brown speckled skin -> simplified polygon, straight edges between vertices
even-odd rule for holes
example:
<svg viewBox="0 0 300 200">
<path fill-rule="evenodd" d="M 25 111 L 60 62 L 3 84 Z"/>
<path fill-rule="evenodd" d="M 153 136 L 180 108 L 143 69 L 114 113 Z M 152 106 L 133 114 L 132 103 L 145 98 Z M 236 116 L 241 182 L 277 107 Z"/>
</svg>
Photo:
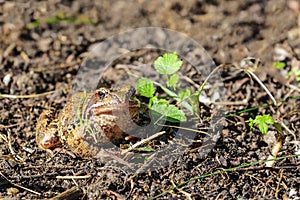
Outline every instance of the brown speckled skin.
<svg viewBox="0 0 300 200">
<path fill-rule="evenodd" d="M 109 142 L 116 142 L 124 139 L 124 132 L 130 131 L 132 128 L 132 119 L 135 118 L 138 110 L 138 102 L 133 99 L 136 90 L 130 86 L 121 87 L 123 88 L 111 90 L 107 88 L 99 88 L 94 92 L 86 93 L 76 93 L 68 100 L 65 106 L 58 116 L 59 117 L 55 117 L 55 112 L 51 110 L 47 110 L 42 113 L 37 121 L 36 132 L 36 141 L 39 147 L 47 151 L 51 151 L 64 145 L 66 145 L 69 150 L 77 156 L 82 157 L 91 157 L 97 153 L 102 144 Z"/>
</svg>

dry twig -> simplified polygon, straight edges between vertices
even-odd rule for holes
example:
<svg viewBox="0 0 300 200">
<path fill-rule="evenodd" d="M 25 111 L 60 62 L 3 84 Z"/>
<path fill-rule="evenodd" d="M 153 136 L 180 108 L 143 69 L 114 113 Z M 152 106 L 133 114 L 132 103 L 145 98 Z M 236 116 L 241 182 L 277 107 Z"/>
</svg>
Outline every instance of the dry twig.
<svg viewBox="0 0 300 200">
<path fill-rule="evenodd" d="M 0 175 L 7 181 L 14 186 L 25 190 L 38 195 L 41 195 L 41 193 L 37 192 L 22 186 L 11 182 L 11 181 L 2 174 L 2 172 L 0 172 Z"/>
</svg>

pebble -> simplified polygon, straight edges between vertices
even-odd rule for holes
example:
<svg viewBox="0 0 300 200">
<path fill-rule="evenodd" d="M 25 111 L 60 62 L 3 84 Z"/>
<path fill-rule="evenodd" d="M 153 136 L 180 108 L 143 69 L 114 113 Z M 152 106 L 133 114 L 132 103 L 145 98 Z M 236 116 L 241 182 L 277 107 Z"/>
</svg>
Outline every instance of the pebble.
<svg viewBox="0 0 300 200">
<path fill-rule="evenodd" d="M 52 39 L 50 38 L 44 38 L 46 39 L 42 39 L 38 42 L 38 46 L 41 51 L 45 52 L 49 50 L 50 44 L 52 41 Z"/>
<path fill-rule="evenodd" d="M 4 76 L 3 81 L 4 85 L 7 86 L 8 86 L 11 80 L 12 76 L 12 74 L 8 74 Z"/>
</svg>

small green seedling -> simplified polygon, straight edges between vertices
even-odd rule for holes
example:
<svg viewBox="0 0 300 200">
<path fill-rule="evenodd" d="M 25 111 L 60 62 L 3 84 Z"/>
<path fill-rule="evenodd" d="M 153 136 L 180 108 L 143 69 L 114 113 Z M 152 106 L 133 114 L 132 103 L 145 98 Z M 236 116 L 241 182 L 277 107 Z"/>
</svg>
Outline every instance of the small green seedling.
<svg viewBox="0 0 300 200">
<path fill-rule="evenodd" d="M 282 69 L 286 67 L 286 63 L 284 62 L 275 62 L 273 65 L 274 67 L 278 69 Z"/>
<path fill-rule="evenodd" d="M 183 63 L 182 61 L 178 59 L 178 55 L 175 53 L 167 53 L 157 58 L 154 63 L 154 68 L 158 73 L 166 76 L 166 86 L 148 79 L 144 78 L 139 79 L 137 85 L 137 89 L 140 95 L 149 98 L 149 102 L 148 107 L 153 111 L 160 114 L 165 117 L 166 117 L 168 121 L 179 121 L 183 122 L 187 120 L 185 113 L 176 106 L 171 104 L 166 100 L 169 98 L 173 99 L 182 104 L 182 106 L 192 112 L 193 108 L 187 101 L 183 101 L 192 93 L 188 90 L 180 90 L 178 94 L 169 89 L 170 87 L 176 90 L 177 88 L 177 83 L 180 77 L 176 73 L 181 67 Z M 168 96 L 167 99 L 165 98 L 155 96 L 155 91 L 154 83 L 160 87 Z"/>
<path fill-rule="evenodd" d="M 297 81 L 300 82 L 300 69 L 293 69 L 295 68 L 291 69 L 291 70 L 287 75 L 287 77 L 295 76 Z"/>
<path fill-rule="evenodd" d="M 268 124 L 273 125 L 275 124 L 275 122 L 273 118 L 268 114 L 269 115 L 260 115 L 256 116 L 256 118 L 254 119 L 250 118 L 249 121 L 249 125 L 251 130 L 253 130 L 253 126 L 256 125 L 259 127 L 260 132 L 264 135 L 268 132 Z"/>
<path fill-rule="evenodd" d="M 298 82 L 300 82 L 300 69 L 298 69 L 292 68 L 288 73 L 286 76 L 288 78 L 292 76 L 296 76 L 295 77 Z M 273 65 L 274 67 L 278 69 L 282 69 L 286 67 L 286 63 L 284 62 L 275 62 Z"/>
<path fill-rule="evenodd" d="M 276 131 L 275 135 L 276 141 L 273 146 L 267 160 L 269 160 L 270 161 L 266 162 L 266 167 L 273 167 L 277 156 L 281 149 L 282 149 L 285 138 L 285 136 L 280 123 L 276 122 L 269 114 L 267 115 L 258 115 L 254 120 L 251 118 L 249 119 L 249 123 L 250 129 L 253 129 L 254 124 L 257 125 L 258 125 L 259 129 L 263 135 L 267 134 L 268 130 L 268 124 L 273 125 Z"/>
</svg>

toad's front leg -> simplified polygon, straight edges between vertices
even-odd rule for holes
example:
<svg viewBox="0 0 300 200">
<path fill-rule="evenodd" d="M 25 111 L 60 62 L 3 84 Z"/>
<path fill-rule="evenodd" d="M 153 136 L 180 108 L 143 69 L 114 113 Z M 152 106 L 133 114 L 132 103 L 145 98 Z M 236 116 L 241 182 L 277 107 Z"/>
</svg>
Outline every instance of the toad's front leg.
<svg viewBox="0 0 300 200">
<path fill-rule="evenodd" d="M 52 110 L 46 110 L 41 114 L 37 121 L 36 132 L 36 141 L 39 147 L 51 153 L 52 154 L 54 150 L 61 147 L 62 145 L 58 133 L 58 128 L 57 119 L 55 119 L 55 112 Z"/>
</svg>

